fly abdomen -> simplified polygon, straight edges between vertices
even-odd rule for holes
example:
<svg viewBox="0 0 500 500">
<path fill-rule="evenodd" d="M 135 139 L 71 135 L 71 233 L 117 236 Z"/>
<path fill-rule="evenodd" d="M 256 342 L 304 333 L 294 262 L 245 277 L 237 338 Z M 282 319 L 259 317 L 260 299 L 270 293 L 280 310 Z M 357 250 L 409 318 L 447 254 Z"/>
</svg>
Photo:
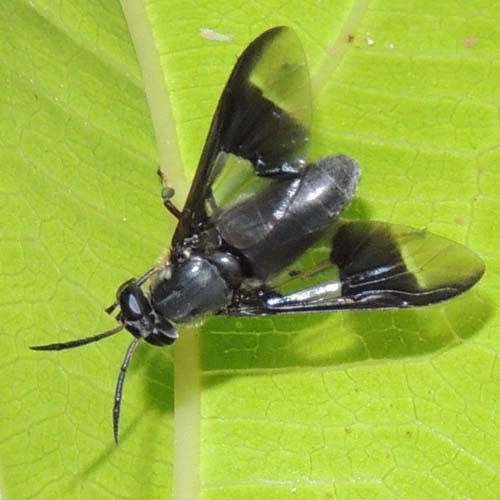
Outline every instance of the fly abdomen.
<svg viewBox="0 0 500 500">
<path fill-rule="evenodd" d="M 360 166 L 352 159 L 343 155 L 325 157 L 306 168 L 301 176 L 295 179 L 277 180 L 264 190 L 219 214 L 215 221 L 215 226 L 226 243 L 239 251 L 249 262 L 256 277 L 264 281 L 273 276 L 290 264 L 319 238 L 327 227 L 338 218 L 343 210 L 348 204 L 356 191 L 360 176 Z"/>
</svg>

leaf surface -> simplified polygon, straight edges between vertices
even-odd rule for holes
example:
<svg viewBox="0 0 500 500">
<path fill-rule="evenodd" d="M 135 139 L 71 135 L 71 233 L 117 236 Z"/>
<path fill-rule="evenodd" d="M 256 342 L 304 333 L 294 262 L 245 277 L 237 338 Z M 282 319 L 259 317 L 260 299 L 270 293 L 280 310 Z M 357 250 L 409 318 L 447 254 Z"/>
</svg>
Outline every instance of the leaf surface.
<svg viewBox="0 0 500 500">
<path fill-rule="evenodd" d="M 492 1 L 355 1 L 267 3 L 128 1 L 13 1 L 4 6 L 0 15 L 0 76 L 4 93 L 0 101 L 0 152 L 3 169 L 0 193 L 0 271 L 0 348 L 3 355 L 0 381 L 0 490 L 4 498 L 187 498 L 198 495 L 203 499 L 278 498 L 466 498 L 497 499 L 500 488 L 499 420 L 500 398 L 499 233 L 495 226 L 500 210 L 500 9 Z M 356 158 L 364 169 L 359 193 L 346 215 L 423 227 L 470 246 L 485 260 L 487 271 L 479 285 L 464 296 L 438 307 L 396 312 L 366 312 L 251 319 L 211 318 L 195 333 L 189 331 L 174 350 L 140 346 L 132 362 L 125 387 L 120 446 L 112 442 L 111 409 L 115 381 L 129 338 L 126 334 L 73 351 L 35 354 L 27 346 L 84 337 L 114 325 L 102 310 L 112 302 L 118 284 L 145 271 L 166 251 L 175 223 L 162 207 L 157 170 L 158 164 L 178 191 L 177 204 L 188 189 L 219 94 L 239 52 L 261 31 L 282 23 L 296 29 L 308 55 L 314 92 L 313 157 L 341 152 Z"/>
</svg>

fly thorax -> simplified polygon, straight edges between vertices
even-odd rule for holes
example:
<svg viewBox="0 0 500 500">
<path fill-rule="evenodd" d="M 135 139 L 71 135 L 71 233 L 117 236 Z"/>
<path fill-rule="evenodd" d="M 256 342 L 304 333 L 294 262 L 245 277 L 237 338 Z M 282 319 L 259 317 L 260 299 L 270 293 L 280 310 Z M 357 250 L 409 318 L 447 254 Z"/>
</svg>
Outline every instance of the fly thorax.
<svg viewBox="0 0 500 500">
<path fill-rule="evenodd" d="M 225 259 L 212 256 L 208 257 L 196 255 L 192 256 L 180 263 L 172 263 L 172 274 L 170 279 L 157 280 L 150 289 L 150 298 L 153 309 L 161 316 L 175 322 L 188 322 L 208 313 L 215 313 L 226 307 L 232 296 L 232 284 L 237 274 L 238 269 L 230 259 Z"/>
</svg>

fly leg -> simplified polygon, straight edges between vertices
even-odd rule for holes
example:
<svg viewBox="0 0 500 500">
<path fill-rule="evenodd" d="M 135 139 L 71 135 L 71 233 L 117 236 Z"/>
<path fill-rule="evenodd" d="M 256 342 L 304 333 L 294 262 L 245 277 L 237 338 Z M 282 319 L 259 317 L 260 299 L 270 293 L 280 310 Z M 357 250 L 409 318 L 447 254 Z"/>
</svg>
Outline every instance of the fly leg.
<svg viewBox="0 0 500 500">
<path fill-rule="evenodd" d="M 163 204 L 168 211 L 175 217 L 179 220 L 182 212 L 175 206 L 171 200 L 171 199 L 175 194 L 175 190 L 171 187 L 166 185 L 165 179 L 163 173 L 159 167 L 157 173 L 160 178 L 162 182 L 163 187 L 162 192 L 162 196 Z"/>
<path fill-rule="evenodd" d="M 259 159 L 253 163 L 256 175 L 263 177 L 270 177 L 280 179 L 291 179 L 299 177 L 304 173 L 306 164 L 305 159 L 299 158 L 292 162 L 284 162 L 278 165 L 270 165 Z"/>
</svg>

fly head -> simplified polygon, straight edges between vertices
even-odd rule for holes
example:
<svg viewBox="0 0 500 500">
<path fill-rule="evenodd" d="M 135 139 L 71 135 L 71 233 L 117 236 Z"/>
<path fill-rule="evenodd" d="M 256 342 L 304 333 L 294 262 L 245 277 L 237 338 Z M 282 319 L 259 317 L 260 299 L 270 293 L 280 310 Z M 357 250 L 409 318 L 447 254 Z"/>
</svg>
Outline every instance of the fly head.
<svg viewBox="0 0 500 500">
<path fill-rule="evenodd" d="M 149 299 L 135 280 L 129 280 L 120 286 L 117 292 L 117 300 L 120 307 L 120 312 L 117 318 L 123 325 L 125 329 L 138 339 L 143 339 L 152 345 L 161 346 L 171 345 L 178 337 L 177 331 L 171 322 L 157 313 L 153 308 Z"/>
</svg>

